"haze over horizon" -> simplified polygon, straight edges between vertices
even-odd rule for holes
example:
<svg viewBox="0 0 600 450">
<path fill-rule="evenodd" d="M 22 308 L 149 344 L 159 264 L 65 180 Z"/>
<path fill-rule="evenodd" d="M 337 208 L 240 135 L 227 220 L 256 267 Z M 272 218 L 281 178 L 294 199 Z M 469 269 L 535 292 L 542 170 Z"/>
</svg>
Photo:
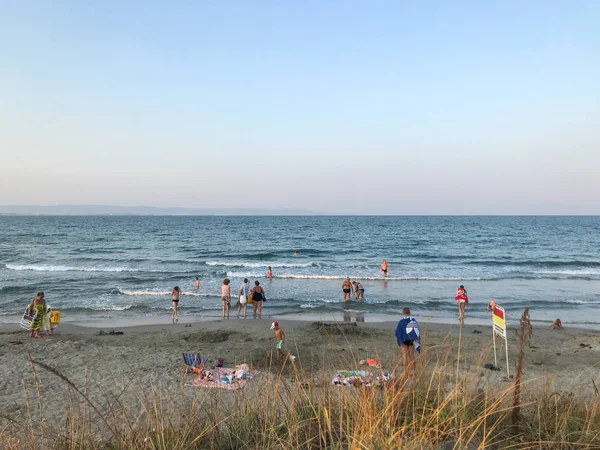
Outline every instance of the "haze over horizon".
<svg viewBox="0 0 600 450">
<path fill-rule="evenodd" d="M 319 213 L 370 214 L 600 214 L 600 58 L 600 3 L 595 1 L 505 2 L 496 4 L 383 2 L 369 5 L 358 2 L 247 3 L 168 5 L 156 2 L 39 2 L 6 4 L 0 20 L 0 99 L 0 205 L 93 205 L 307 210 Z"/>
</svg>

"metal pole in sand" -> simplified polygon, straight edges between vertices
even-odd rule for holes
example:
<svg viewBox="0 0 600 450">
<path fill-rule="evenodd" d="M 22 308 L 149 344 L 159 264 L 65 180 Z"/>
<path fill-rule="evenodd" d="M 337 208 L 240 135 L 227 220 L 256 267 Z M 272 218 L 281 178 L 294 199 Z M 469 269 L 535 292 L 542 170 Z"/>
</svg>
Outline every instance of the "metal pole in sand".
<svg viewBox="0 0 600 450">
<path fill-rule="evenodd" d="M 508 345 L 507 339 L 505 336 L 505 345 L 506 357 L 506 361 L 507 377 L 510 378 L 509 367 L 508 347 Z"/>
<path fill-rule="evenodd" d="M 497 359 L 496 342 L 496 338 L 495 340 L 496 333 L 494 327 L 492 329 L 493 340 L 494 358 L 494 367 L 497 367 Z"/>
</svg>

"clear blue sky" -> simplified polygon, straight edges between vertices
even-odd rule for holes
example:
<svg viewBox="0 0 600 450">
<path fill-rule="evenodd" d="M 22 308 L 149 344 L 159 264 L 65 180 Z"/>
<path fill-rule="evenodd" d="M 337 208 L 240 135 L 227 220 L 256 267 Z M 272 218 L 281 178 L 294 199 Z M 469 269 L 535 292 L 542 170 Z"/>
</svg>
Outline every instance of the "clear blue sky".
<svg viewBox="0 0 600 450">
<path fill-rule="evenodd" d="M 600 1 L 404 2 L 305 1 L 301 2 L 195 2 L 39 1 L 3 3 L 0 26 L 0 204 L 93 204 L 216 207 L 305 208 L 320 212 L 406 214 L 600 213 Z"/>
</svg>

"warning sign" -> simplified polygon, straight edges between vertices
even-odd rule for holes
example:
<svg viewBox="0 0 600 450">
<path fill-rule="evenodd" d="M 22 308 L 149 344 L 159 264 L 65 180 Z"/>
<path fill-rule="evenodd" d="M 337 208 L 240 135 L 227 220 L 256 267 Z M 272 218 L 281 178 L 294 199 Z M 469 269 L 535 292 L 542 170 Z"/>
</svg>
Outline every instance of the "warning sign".
<svg viewBox="0 0 600 450">
<path fill-rule="evenodd" d="M 506 328 L 505 311 L 501 306 L 496 306 L 493 312 L 493 323 L 494 333 L 502 338 L 506 339 Z"/>
</svg>

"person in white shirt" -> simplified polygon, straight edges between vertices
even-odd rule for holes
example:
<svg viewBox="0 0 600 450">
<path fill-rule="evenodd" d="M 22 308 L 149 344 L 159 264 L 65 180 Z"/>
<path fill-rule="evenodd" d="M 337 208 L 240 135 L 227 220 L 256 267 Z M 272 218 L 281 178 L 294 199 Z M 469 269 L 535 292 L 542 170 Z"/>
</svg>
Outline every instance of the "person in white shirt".
<svg viewBox="0 0 600 450">
<path fill-rule="evenodd" d="M 242 284 L 240 289 L 239 294 L 237 305 L 237 318 L 239 319 L 242 307 L 243 305 L 244 313 L 244 318 L 246 318 L 247 310 L 247 303 L 248 295 L 251 289 L 249 282 L 247 278 L 245 278 Z"/>
</svg>

